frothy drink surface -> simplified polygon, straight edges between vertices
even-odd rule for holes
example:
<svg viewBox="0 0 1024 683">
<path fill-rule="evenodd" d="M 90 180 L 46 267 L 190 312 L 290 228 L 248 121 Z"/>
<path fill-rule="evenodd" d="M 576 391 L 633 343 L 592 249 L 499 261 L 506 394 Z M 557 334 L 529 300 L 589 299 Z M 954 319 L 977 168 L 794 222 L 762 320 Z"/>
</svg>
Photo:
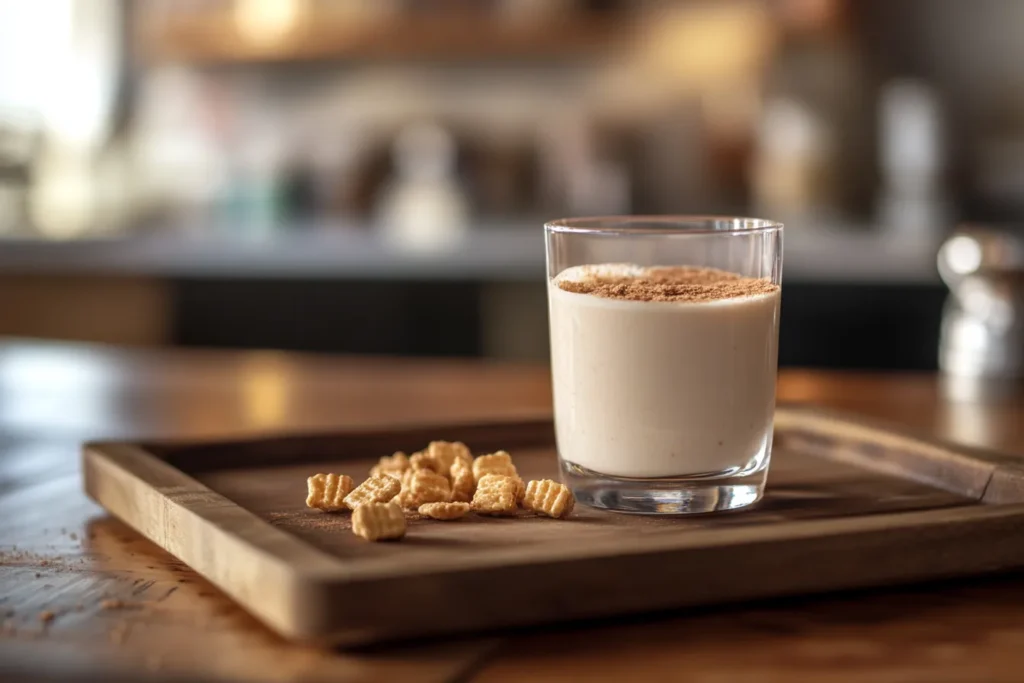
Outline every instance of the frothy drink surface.
<svg viewBox="0 0 1024 683">
<path fill-rule="evenodd" d="M 563 459 L 592 471 L 621 477 L 665 477 L 702 474 L 726 474 L 745 469 L 768 454 L 775 391 L 780 288 L 769 281 L 711 269 L 682 267 L 642 268 L 628 263 L 573 267 L 561 273 L 549 286 L 553 381 L 558 447 Z"/>
</svg>

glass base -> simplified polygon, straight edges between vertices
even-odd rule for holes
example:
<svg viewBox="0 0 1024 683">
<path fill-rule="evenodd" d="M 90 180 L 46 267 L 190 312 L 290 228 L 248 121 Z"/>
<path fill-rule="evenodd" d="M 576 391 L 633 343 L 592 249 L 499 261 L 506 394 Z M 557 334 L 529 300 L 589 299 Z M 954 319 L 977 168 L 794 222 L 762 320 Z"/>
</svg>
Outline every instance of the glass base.
<svg viewBox="0 0 1024 683">
<path fill-rule="evenodd" d="M 569 462 L 561 461 L 563 481 L 573 492 L 578 502 L 593 507 L 622 513 L 675 515 L 707 513 L 739 509 L 749 506 L 760 500 L 763 494 L 768 468 L 766 459 L 757 471 L 721 476 L 716 475 L 644 479 L 615 477 L 591 471 Z"/>
</svg>

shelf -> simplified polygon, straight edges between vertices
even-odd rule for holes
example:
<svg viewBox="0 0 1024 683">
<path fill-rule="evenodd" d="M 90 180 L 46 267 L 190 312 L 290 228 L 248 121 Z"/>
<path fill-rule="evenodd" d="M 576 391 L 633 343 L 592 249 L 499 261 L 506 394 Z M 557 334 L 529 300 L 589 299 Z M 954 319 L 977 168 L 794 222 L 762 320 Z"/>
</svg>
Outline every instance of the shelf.
<svg viewBox="0 0 1024 683">
<path fill-rule="evenodd" d="M 139 51 L 148 62 L 173 61 L 206 64 L 218 64 L 353 59 L 536 59 L 578 57 L 603 51 L 623 32 L 623 22 L 597 17 L 575 17 L 553 24 L 543 25 L 504 23 L 484 18 L 426 18 L 416 21 L 408 19 L 366 23 L 343 23 L 333 20 L 304 22 L 275 40 L 260 42 L 249 39 L 239 30 L 230 13 L 212 12 L 203 15 L 174 17 L 141 23 L 136 37 Z"/>
</svg>

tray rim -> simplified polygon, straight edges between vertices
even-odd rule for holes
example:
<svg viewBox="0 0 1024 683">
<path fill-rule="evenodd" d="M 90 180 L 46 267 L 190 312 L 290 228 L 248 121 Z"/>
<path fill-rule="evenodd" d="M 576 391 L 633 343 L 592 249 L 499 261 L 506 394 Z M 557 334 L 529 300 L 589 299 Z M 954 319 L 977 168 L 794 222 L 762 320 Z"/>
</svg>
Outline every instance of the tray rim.
<svg viewBox="0 0 1024 683">
<path fill-rule="evenodd" d="M 152 452 L 150 448 L 183 449 L 195 446 L 227 447 L 279 439 L 324 438 L 471 427 L 486 428 L 550 424 L 550 420 L 466 422 L 439 428 L 419 424 L 317 432 L 265 434 L 238 439 L 186 439 L 147 441 L 89 442 L 83 448 L 83 469 L 86 493 L 107 510 L 205 577 L 271 628 L 287 638 L 309 642 L 351 645 L 380 640 L 382 633 L 362 630 L 324 607 L 340 595 L 357 593 L 361 588 L 413 576 L 455 576 L 468 572 L 498 576 L 527 567 L 537 569 L 601 558 L 638 562 L 650 555 L 678 557 L 742 547 L 861 536 L 868 539 L 892 534 L 895 527 L 910 540 L 920 533 L 940 533 L 945 537 L 991 533 L 1010 522 L 1024 522 L 1024 497 L 1011 501 L 985 501 L 986 482 L 973 507 L 969 505 L 828 519 L 795 521 L 766 530 L 764 525 L 691 530 L 682 535 L 658 534 L 632 537 L 625 548 L 622 539 L 599 539 L 584 549 L 565 547 L 546 550 L 543 561 L 511 549 L 460 560 L 458 566 L 423 568 L 389 566 L 388 570 L 347 567 L 344 562 L 233 502 Z M 916 436 L 857 417 L 856 423 L 943 450 L 977 464 L 989 473 L 989 482 L 1003 464 L 1018 469 L 1008 454 Z M 1005 559 L 980 558 L 976 565 L 960 566 L 953 575 L 1024 565 L 1024 547 L 1000 554 Z M 807 415 L 829 421 L 844 420 L 843 413 L 816 408 L 780 406 L 778 413 Z M 117 490 L 144 491 L 144 501 L 158 512 L 148 517 Z M 874 580 L 828 587 L 832 590 L 901 579 L 882 570 Z M 921 566 L 913 572 L 925 577 L 944 576 L 941 566 L 933 574 Z M 191 541 L 202 537 L 223 554 Z M 236 567 L 239 556 L 248 559 L 246 569 Z"/>
</svg>

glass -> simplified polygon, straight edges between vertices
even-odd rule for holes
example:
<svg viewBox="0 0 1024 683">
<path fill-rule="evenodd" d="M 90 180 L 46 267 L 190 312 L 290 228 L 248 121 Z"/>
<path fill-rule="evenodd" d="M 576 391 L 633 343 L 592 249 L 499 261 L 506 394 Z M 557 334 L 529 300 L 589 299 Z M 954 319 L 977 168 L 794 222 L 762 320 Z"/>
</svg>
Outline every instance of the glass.
<svg viewBox="0 0 1024 683">
<path fill-rule="evenodd" d="M 775 396 L 782 265 L 782 224 L 761 219 L 721 217 L 636 217 L 569 218 L 545 224 L 556 437 L 562 478 L 582 504 L 623 512 L 678 514 L 728 510 L 753 504 L 762 496 L 770 459 Z M 734 275 L 701 271 L 710 278 L 732 277 L 730 293 L 702 286 L 672 290 L 669 296 L 624 295 L 622 291 L 567 291 L 570 282 L 593 282 L 594 276 L 624 282 L 636 275 L 669 275 L 695 271 L 647 269 L 678 266 L 725 271 Z"/>
</svg>

